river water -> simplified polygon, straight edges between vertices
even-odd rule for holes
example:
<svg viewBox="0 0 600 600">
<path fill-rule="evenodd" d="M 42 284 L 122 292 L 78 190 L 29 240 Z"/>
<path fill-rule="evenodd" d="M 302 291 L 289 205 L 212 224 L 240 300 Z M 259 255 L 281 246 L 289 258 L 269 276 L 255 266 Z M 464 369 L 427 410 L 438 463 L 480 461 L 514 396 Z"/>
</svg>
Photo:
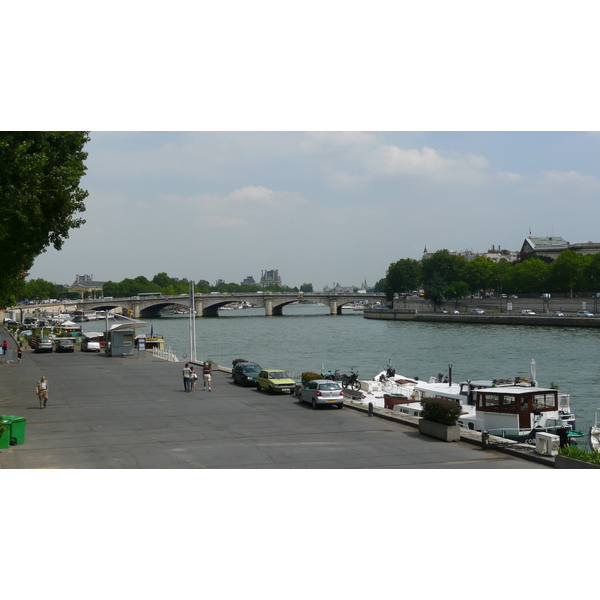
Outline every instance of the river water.
<svg viewBox="0 0 600 600">
<path fill-rule="evenodd" d="M 232 360 L 240 358 L 259 363 L 262 367 L 285 369 L 298 380 L 302 371 L 338 370 L 350 373 L 350 367 L 356 367 L 361 378 L 368 379 L 383 370 L 389 359 L 399 375 L 427 379 L 431 376 L 448 372 L 448 364 L 452 364 L 452 380 L 458 381 L 529 375 L 531 359 L 536 361 L 536 377 L 540 386 L 549 386 L 554 381 L 562 391 L 571 395 L 571 407 L 577 418 L 577 428 L 586 433 L 593 422 L 596 408 L 600 408 L 600 367 L 595 352 L 600 334 L 599 329 L 496 325 L 486 324 L 396 322 L 365 319 L 361 312 L 330 316 L 328 307 L 317 305 L 291 305 L 284 308 L 282 317 L 264 317 L 264 309 L 221 310 L 218 318 L 196 318 L 197 359 L 210 359 L 230 368 Z M 189 319 L 187 315 L 145 320 L 153 326 L 154 333 L 164 336 L 166 349 L 170 346 L 181 361 L 190 351 Z M 84 323 L 84 331 L 98 331 L 99 322 Z"/>
</svg>

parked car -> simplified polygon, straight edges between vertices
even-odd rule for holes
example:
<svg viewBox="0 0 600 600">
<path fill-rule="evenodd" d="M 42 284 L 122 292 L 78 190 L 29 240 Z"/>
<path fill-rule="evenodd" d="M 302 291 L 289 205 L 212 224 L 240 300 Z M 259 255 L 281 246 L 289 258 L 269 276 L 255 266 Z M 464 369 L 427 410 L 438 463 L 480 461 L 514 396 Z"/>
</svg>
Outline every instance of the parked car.
<svg viewBox="0 0 600 600">
<path fill-rule="evenodd" d="M 443 308 L 440 308 L 436 309 L 436 312 L 446 314 L 449 312 L 445 309 Z"/>
<path fill-rule="evenodd" d="M 471 314 L 476 314 L 480 315 L 484 314 L 484 310 L 479 308 L 475 308 L 475 309 L 470 310 Z"/>
<path fill-rule="evenodd" d="M 100 342 L 98 340 L 88 339 L 84 339 L 81 344 L 80 349 L 81 351 L 92 352 L 100 352 L 101 350 Z"/>
<path fill-rule="evenodd" d="M 564 315 L 565 314 L 561 311 L 559 310 L 552 312 L 552 316 L 556 316 L 563 317 Z"/>
<path fill-rule="evenodd" d="M 256 379 L 262 368 L 258 364 L 250 362 L 240 362 L 235 365 L 232 371 L 232 378 L 234 383 L 240 384 L 245 387 L 250 386 L 256 386 Z"/>
<path fill-rule="evenodd" d="M 577 316 L 582 317 L 594 317 L 594 314 L 586 310 L 581 310 L 577 312 Z"/>
<path fill-rule="evenodd" d="M 33 348 L 36 353 L 47 352 L 53 352 L 53 347 L 52 340 L 48 338 L 33 338 Z"/>
<path fill-rule="evenodd" d="M 74 352 L 74 344 L 73 340 L 61 339 L 60 338 L 57 342 L 56 349 L 57 352 Z"/>
<path fill-rule="evenodd" d="M 341 409 L 343 408 L 344 396 L 342 387 L 339 383 L 329 380 L 312 380 L 302 387 L 298 393 L 299 401 L 310 403 L 315 410 L 318 405 L 334 405 Z"/>
<path fill-rule="evenodd" d="M 514 295 L 510 295 L 509 298 L 510 299 L 518 299 L 518 296 L 513 294 Z"/>
<path fill-rule="evenodd" d="M 450 311 L 450 314 L 460 314 L 458 310 L 454 309 Z"/>
<path fill-rule="evenodd" d="M 265 389 L 272 393 L 276 391 L 294 393 L 296 384 L 285 371 L 276 369 L 267 369 L 260 372 L 256 379 L 256 386 L 258 391 Z"/>
<path fill-rule="evenodd" d="M 535 316 L 536 313 L 530 309 L 524 309 L 521 311 L 521 315 L 526 316 Z"/>
</svg>

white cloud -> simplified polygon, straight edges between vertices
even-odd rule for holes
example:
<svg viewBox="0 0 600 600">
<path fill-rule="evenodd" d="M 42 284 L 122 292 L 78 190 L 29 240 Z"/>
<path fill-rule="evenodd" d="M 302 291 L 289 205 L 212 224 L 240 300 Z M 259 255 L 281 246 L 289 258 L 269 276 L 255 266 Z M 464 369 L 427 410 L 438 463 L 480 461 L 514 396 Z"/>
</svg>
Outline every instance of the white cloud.
<svg viewBox="0 0 600 600">
<path fill-rule="evenodd" d="M 316 154 L 332 152 L 332 151 L 339 152 L 341 148 L 350 149 L 369 147 L 375 146 L 378 142 L 378 135 L 362 132 L 306 132 L 299 144 L 299 148 L 301 152 L 308 154 Z"/>
<path fill-rule="evenodd" d="M 473 154 L 457 154 L 453 156 L 446 156 L 432 148 L 425 146 L 422 150 L 412 149 L 403 149 L 396 146 L 380 146 L 367 162 L 372 173 L 388 177 L 425 177 L 440 180 L 461 180 L 465 182 L 476 180 L 480 180 L 482 175 L 488 167 L 488 162 L 484 157 Z"/>
<path fill-rule="evenodd" d="M 521 175 L 517 173 L 509 172 L 499 172 L 494 175 L 495 178 L 508 183 L 520 183 L 523 179 Z"/>
<path fill-rule="evenodd" d="M 541 185 L 548 186 L 562 186 L 582 190 L 590 190 L 598 187 L 598 180 L 594 177 L 575 171 L 562 172 L 553 170 L 544 172 Z"/>
</svg>

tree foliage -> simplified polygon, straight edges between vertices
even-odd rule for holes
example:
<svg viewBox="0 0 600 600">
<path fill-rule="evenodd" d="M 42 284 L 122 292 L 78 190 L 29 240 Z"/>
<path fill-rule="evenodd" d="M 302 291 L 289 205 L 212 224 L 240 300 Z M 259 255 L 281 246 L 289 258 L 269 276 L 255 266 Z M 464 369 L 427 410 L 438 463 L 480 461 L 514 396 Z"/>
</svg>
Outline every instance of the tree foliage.
<svg viewBox="0 0 600 600">
<path fill-rule="evenodd" d="M 406 293 L 416 289 L 421 284 L 421 264 L 417 260 L 405 258 L 391 264 L 388 268 L 383 289 L 388 300 L 392 300 L 395 294 Z"/>
<path fill-rule="evenodd" d="M 84 162 L 88 154 L 82 150 L 89 139 L 87 132 L 0 132 L 0 307 L 14 304 L 17 295 L 21 289 L 27 272 L 31 267 L 35 258 L 50 246 L 60 250 L 71 229 L 80 227 L 85 222 L 77 215 L 85 210 L 84 200 L 89 193 L 78 186 L 86 170 Z"/>
</svg>

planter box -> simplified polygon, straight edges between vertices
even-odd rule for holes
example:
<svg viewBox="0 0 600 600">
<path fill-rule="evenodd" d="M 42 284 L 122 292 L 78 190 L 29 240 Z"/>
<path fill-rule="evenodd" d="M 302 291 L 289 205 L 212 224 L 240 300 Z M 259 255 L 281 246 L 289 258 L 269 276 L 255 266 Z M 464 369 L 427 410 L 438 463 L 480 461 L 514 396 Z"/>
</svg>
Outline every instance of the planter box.
<svg viewBox="0 0 600 600">
<path fill-rule="evenodd" d="M 460 426 L 457 425 L 451 426 L 444 425 L 430 421 L 421 418 L 419 421 L 419 433 L 433 437 L 447 442 L 458 441 L 460 440 Z"/>
<path fill-rule="evenodd" d="M 555 460 L 555 469 L 596 469 L 600 468 L 600 465 L 589 463 L 575 459 L 558 455 Z"/>
</svg>

